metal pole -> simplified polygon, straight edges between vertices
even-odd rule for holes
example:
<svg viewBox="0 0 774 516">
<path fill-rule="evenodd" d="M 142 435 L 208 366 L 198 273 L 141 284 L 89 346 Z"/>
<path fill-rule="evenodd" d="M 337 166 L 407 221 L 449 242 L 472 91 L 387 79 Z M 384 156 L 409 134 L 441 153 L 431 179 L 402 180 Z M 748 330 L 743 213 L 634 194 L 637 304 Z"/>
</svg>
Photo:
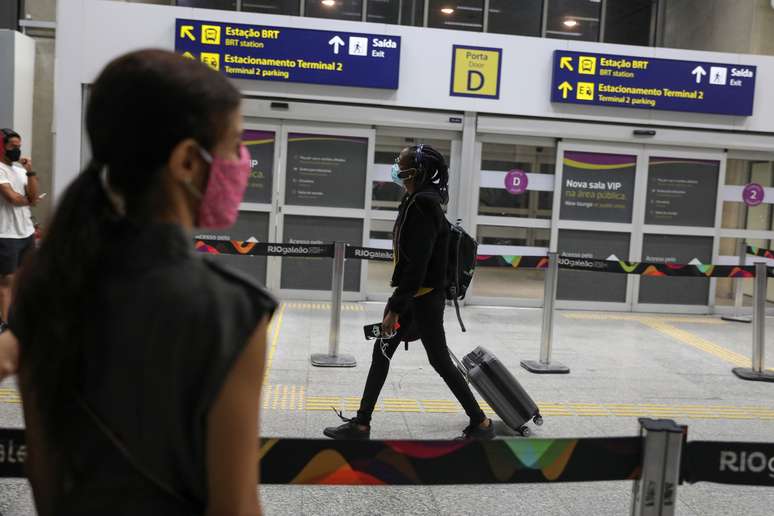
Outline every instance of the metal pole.
<svg viewBox="0 0 774 516">
<path fill-rule="evenodd" d="M 631 516 L 671 516 L 675 514 L 677 487 L 681 480 L 680 475 L 681 454 L 684 440 L 684 427 L 677 425 L 673 420 L 655 420 L 647 418 L 640 418 L 640 433 L 643 438 L 643 460 L 640 478 L 634 483 Z"/>
<path fill-rule="evenodd" d="M 332 293 L 329 338 L 329 349 L 328 354 L 313 354 L 311 358 L 312 365 L 320 367 L 354 367 L 356 364 L 355 358 L 351 355 L 340 355 L 338 352 L 341 321 L 342 299 L 344 280 L 344 266 L 346 251 L 346 243 L 342 242 L 336 242 L 334 248 L 334 253 L 332 275 L 332 285 L 331 289 Z"/>
<path fill-rule="evenodd" d="M 542 374 L 566 374 L 570 372 L 569 368 L 557 362 L 551 362 L 551 356 L 553 340 L 554 303 L 555 301 L 558 281 L 558 255 L 554 252 L 548 252 L 548 258 L 549 262 L 545 274 L 544 299 L 541 337 L 540 356 L 539 362 L 527 360 L 521 362 L 522 367 L 533 373 Z"/>
<path fill-rule="evenodd" d="M 734 306 L 732 316 L 724 316 L 720 319 L 733 322 L 741 322 L 748 323 L 752 322 L 752 317 L 742 315 L 744 291 L 743 278 L 733 278 L 733 286 Z M 743 267 L 746 263 L 746 248 L 747 246 L 745 240 L 741 239 L 737 247 L 737 255 L 739 258 L 739 265 Z"/>
<path fill-rule="evenodd" d="M 753 309 L 753 335 L 752 368 L 733 368 L 733 373 L 741 379 L 759 381 L 774 382 L 774 372 L 765 370 L 764 365 L 765 339 L 766 299 L 767 295 L 768 275 L 768 269 L 766 263 L 760 262 L 755 264 L 755 275 Z"/>
</svg>

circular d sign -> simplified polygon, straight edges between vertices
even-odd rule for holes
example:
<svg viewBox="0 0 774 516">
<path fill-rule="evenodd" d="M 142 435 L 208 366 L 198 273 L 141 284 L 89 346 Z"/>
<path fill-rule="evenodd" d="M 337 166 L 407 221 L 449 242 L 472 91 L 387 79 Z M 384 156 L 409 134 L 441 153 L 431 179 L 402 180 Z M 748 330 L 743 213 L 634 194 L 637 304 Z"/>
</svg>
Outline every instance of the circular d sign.
<svg viewBox="0 0 774 516">
<path fill-rule="evenodd" d="M 754 183 L 750 183 L 745 185 L 742 192 L 742 196 L 744 201 L 747 206 L 752 207 L 760 205 L 764 200 L 764 195 L 765 193 L 763 188 L 760 184 Z"/>
<path fill-rule="evenodd" d="M 522 194 L 527 190 L 528 184 L 528 178 L 527 173 L 522 170 L 515 169 L 507 172 L 505 179 L 505 188 L 511 195 L 518 195 Z"/>
</svg>

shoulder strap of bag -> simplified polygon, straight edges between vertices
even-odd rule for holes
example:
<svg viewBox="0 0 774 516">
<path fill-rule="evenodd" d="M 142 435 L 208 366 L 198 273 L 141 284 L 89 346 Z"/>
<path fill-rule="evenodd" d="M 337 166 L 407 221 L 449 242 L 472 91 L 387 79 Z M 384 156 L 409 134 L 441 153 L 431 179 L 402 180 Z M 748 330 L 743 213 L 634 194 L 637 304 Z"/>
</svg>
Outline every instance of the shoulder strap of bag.
<svg viewBox="0 0 774 516">
<path fill-rule="evenodd" d="M 98 430 L 105 436 L 137 473 L 148 480 L 159 489 L 179 502 L 190 508 L 198 506 L 184 495 L 180 493 L 174 488 L 159 478 L 137 461 L 120 439 L 92 409 L 80 395 L 76 394 L 76 398 L 80 406 L 93 422 Z"/>
</svg>

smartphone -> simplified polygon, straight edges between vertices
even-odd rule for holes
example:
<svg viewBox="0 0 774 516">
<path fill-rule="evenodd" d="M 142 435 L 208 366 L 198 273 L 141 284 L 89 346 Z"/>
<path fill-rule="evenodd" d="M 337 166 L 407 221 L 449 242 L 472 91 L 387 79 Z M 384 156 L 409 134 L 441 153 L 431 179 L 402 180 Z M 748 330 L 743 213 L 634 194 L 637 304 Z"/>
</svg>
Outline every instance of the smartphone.
<svg viewBox="0 0 774 516">
<path fill-rule="evenodd" d="M 383 334 L 382 329 L 382 322 L 366 325 L 364 327 L 364 333 L 366 340 L 369 340 L 381 338 L 390 338 L 394 336 L 400 327 L 399 323 L 396 322 L 395 331 L 390 334 Z"/>
</svg>

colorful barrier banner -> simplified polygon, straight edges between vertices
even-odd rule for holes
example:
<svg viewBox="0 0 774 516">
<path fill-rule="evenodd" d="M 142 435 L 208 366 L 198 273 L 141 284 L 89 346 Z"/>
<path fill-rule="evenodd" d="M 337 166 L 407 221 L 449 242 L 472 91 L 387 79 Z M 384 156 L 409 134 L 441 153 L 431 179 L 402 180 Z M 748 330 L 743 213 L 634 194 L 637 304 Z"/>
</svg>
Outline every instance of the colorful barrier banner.
<svg viewBox="0 0 774 516">
<path fill-rule="evenodd" d="M 345 255 L 347 259 L 356 259 L 376 261 L 392 262 L 394 259 L 393 251 L 389 249 L 370 248 L 351 246 L 347 246 Z"/>
<path fill-rule="evenodd" d="M 23 429 L 0 429 L 0 478 L 25 478 L 24 464 L 27 456 L 27 451 L 25 437 Z"/>
<path fill-rule="evenodd" d="M 477 267 L 499 267 L 522 268 L 530 268 L 545 269 L 548 265 L 548 260 L 547 256 L 520 256 L 498 255 L 477 255 Z"/>
<path fill-rule="evenodd" d="M 690 441 L 687 447 L 686 480 L 691 483 L 704 481 L 728 484 L 766 486 L 774 486 L 774 443 L 738 442 Z"/>
<path fill-rule="evenodd" d="M 745 252 L 749 255 L 752 255 L 774 260 L 774 251 L 767 249 L 748 245 Z"/>
<path fill-rule="evenodd" d="M 703 277 L 708 278 L 712 277 L 729 278 L 753 278 L 755 274 L 755 266 L 731 266 L 704 264 L 700 265 L 663 263 L 614 261 L 580 258 L 558 257 L 559 269 L 582 270 L 596 272 L 631 274 L 652 277 Z M 774 269 L 768 267 L 768 276 L 774 277 Z"/>
<path fill-rule="evenodd" d="M 334 254 L 334 246 L 330 244 L 265 243 L 233 240 L 201 239 L 197 239 L 194 244 L 197 251 L 210 254 L 237 254 L 251 256 L 309 257 L 314 258 L 332 258 Z"/>
<path fill-rule="evenodd" d="M 263 439 L 260 450 L 261 464 L 261 484 L 325 485 L 429 485 L 598 481 L 629 480 L 638 478 L 641 470 L 642 442 L 641 437 L 619 437 L 615 438 L 554 439 L 508 439 L 484 441 L 348 441 L 293 439 Z"/>
</svg>

